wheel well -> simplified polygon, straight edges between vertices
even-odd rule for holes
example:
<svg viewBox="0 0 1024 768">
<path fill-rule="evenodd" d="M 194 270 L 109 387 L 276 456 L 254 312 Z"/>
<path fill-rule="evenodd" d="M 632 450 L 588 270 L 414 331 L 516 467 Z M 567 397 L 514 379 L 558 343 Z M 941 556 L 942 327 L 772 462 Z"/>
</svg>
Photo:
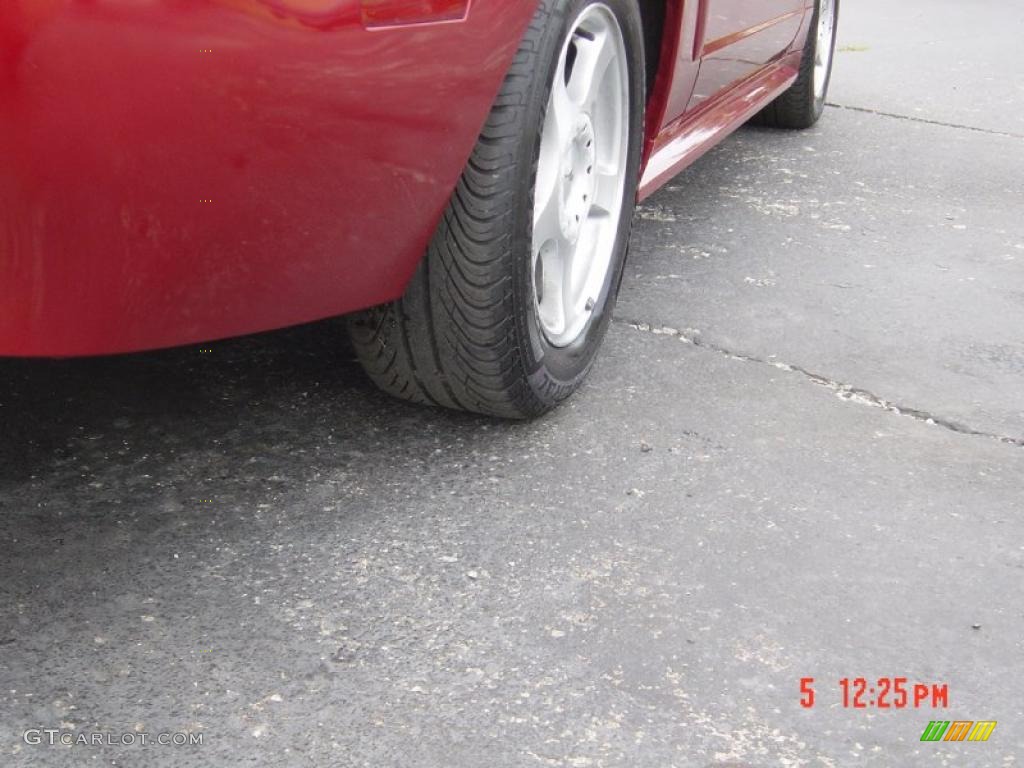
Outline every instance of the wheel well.
<svg viewBox="0 0 1024 768">
<path fill-rule="evenodd" d="M 663 38 L 665 29 L 666 7 L 669 3 L 664 0 L 640 0 L 640 9 L 644 35 L 644 39 L 647 97 L 651 94 L 660 63 Z"/>
</svg>

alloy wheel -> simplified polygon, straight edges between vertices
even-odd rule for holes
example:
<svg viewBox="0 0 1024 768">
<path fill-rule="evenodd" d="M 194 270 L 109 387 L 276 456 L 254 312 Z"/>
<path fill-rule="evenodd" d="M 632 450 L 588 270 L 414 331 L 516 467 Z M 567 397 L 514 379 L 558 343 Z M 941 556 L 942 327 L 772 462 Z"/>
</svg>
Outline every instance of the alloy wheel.
<svg viewBox="0 0 1024 768">
<path fill-rule="evenodd" d="M 621 220 L 629 140 L 629 74 L 623 34 L 613 12 L 602 3 L 587 6 L 569 28 L 558 62 L 545 115 L 535 184 L 532 253 L 535 310 L 542 330 L 552 346 L 569 346 L 582 335 L 596 307 L 610 269 Z"/>
</svg>

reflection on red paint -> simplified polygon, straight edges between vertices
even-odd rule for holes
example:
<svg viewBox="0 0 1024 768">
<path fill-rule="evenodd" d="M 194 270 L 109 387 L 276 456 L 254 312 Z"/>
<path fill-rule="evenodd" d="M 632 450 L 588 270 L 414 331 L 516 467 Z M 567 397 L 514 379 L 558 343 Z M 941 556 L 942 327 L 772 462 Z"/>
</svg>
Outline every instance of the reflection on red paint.
<svg viewBox="0 0 1024 768">
<path fill-rule="evenodd" d="M 362 21 L 365 26 L 371 27 L 458 20 L 465 17 L 470 0 L 362 0 Z"/>
</svg>

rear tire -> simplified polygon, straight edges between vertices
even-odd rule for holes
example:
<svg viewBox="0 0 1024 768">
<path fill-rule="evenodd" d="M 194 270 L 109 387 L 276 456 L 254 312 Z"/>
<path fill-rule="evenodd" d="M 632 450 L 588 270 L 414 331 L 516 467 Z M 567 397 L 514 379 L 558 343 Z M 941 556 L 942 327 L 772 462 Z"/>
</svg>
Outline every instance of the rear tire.
<svg viewBox="0 0 1024 768">
<path fill-rule="evenodd" d="M 815 125 L 824 111 L 831 74 L 839 9 L 839 0 L 817 0 L 803 53 L 798 77 L 791 86 L 755 116 L 752 122 L 770 127 L 794 129 L 805 129 Z"/>
<path fill-rule="evenodd" d="M 589 371 L 611 317 L 626 255 L 639 171 L 644 101 L 643 31 L 636 0 L 544 0 L 534 15 L 475 147 L 425 255 L 401 299 L 351 316 L 348 330 L 358 357 L 371 379 L 383 390 L 405 400 L 508 418 L 533 418 L 555 407 L 577 389 Z M 585 244 L 595 255 L 572 265 Z M 626 112 L 617 116 L 608 104 L 621 105 Z"/>
</svg>

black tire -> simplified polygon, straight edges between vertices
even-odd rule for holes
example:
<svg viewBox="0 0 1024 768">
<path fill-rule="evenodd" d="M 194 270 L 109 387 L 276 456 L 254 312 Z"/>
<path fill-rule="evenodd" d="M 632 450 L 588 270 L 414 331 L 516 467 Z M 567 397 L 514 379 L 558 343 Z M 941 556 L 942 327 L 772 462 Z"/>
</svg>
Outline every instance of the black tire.
<svg viewBox="0 0 1024 768">
<path fill-rule="evenodd" d="M 814 73 L 818 42 L 817 32 L 823 0 L 817 0 L 803 53 L 798 77 L 791 86 L 756 115 L 752 122 L 769 127 L 792 129 L 805 129 L 813 126 L 819 119 L 824 111 L 831 74 L 839 12 L 839 0 L 832 0 L 835 22 L 829 44 L 829 59 L 824 82 L 824 88 L 820 94 L 815 93 Z"/>
<path fill-rule="evenodd" d="M 611 267 L 586 327 L 578 339 L 564 348 L 551 345 L 542 331 L 535 309 L 532 257 L 533 199 L 541 135 L 551 86 L 570 24 L 595 0 L 544 0 L 533 17 L 474 149 L 424 257 L 402 299 L 352 315 L 348 330 L 358 357 L 371 379 L 384 391 L 410 401 L 508 418 L 532 418 L 547 412 L 574 393 L 588 373 L 609 323 L 622 275 L 638 181 L 644 109 L 644 69 L 643 32 L 636 0 L 599 0 L 613 12 L 621 28 L 627 53 L 630 109 L 625 191 Z"/>
</svg>

